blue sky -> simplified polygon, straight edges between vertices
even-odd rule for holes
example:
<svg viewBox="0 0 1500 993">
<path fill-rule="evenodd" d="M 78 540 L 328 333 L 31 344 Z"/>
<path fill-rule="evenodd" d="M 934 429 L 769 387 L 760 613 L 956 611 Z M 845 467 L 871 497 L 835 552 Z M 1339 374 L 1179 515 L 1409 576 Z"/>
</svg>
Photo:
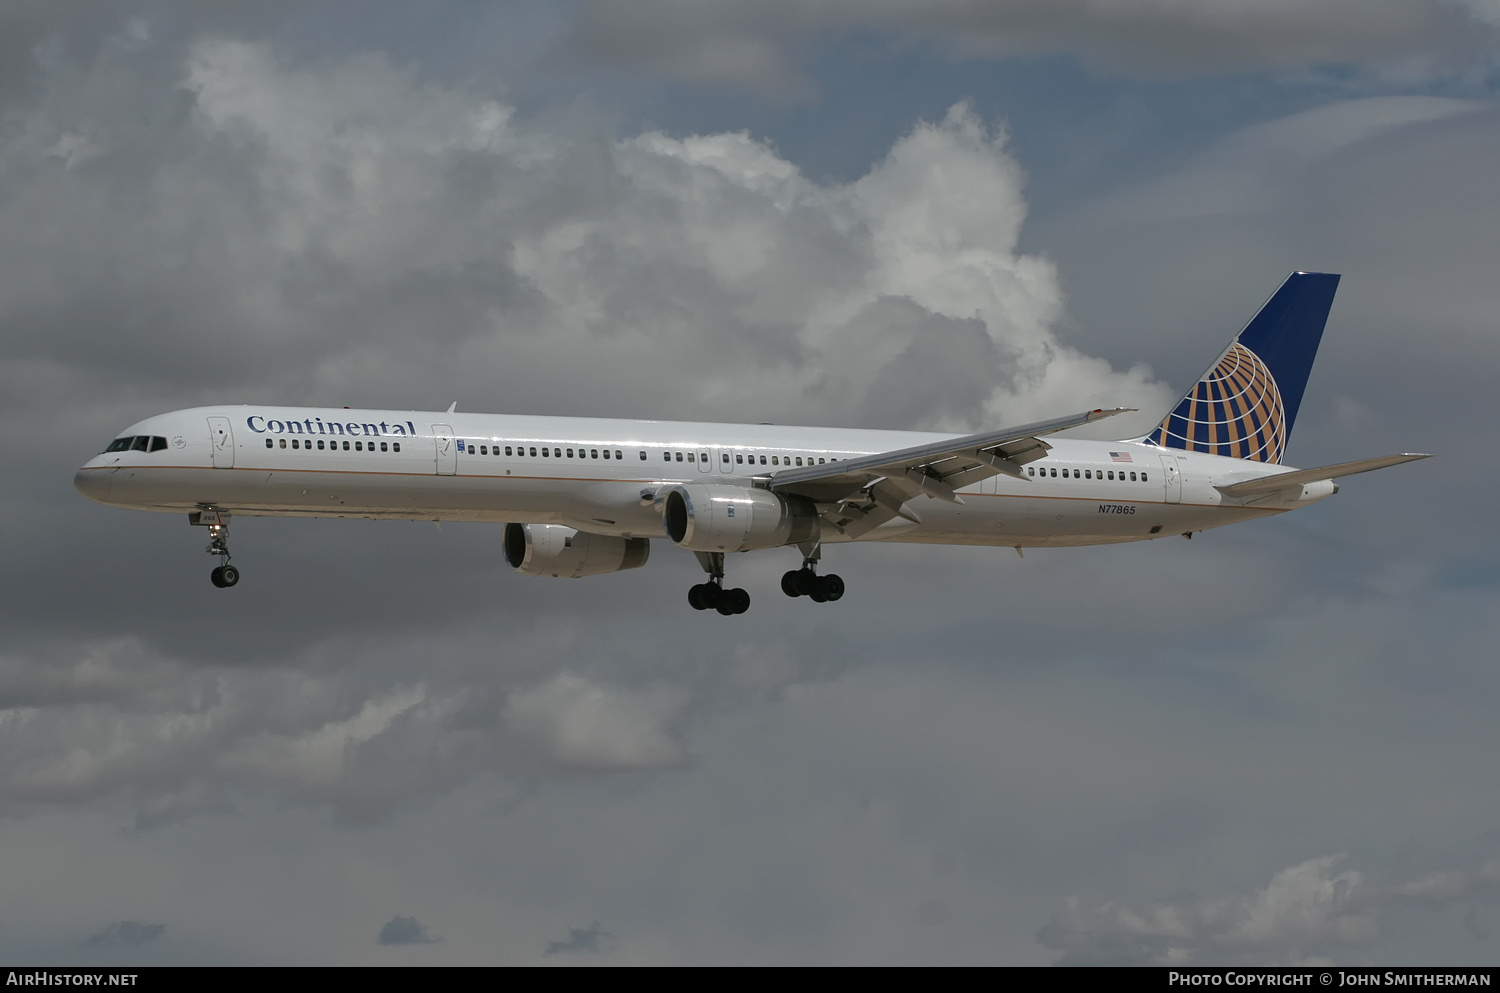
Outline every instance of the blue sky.
<svg viewBox="0 0 1500 993">
<path fill-rule="evenodd" d="M 8 423 L 0 586 L 0 951 L 13 960 L 90 963 L 1493 963 L 1500 863 L 1493 713 L 1496 576 L 1486 397 L 1498 362 L 1496 8 L 1483 0 L 1164 3 L 614 4 L 184 4 L 161 2 L 76 8 L 21 2 L 0 13 L 0 407 Z M 1288 458 L 1306 466 L 1414 449 L 1436 458 L 1347 481 L 1337 498 L 1275 520 L 1133 547 L 1011 551 L 860 546 L 837 550 L 850 594 L 824 611 L 772 594 L 791 553 L 737 556 L 732 579 L 757 597 L 750 615 L 705 618 L 681 602 L 697 566 L 661 542 L 643 572 L 566 583 L 523 578 L 504 567 L 496 528 L 408 523 L 247 519 L 235 524 L 246 580 L 230 594 L 208 587 L 200 541 L 178 518 L 91 506 L 71 490 L 72 470 L 138 417 L 197 404 L 244 401 L 703 419 L 973 430 L 1105 404 L 1139 406 L 1144 430 L 1294 268 L 1344 273 Z"/>
</svg>

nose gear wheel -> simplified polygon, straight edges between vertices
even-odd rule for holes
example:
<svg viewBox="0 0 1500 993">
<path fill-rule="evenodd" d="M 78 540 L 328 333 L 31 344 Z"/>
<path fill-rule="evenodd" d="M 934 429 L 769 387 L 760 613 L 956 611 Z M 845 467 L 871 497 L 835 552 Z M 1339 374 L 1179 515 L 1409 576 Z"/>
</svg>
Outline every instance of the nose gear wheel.
<svg viewBox="0 0 1500 993">
<path fill-rule="evenodd" d="M 208 527 L 210 540 L 205 549 L 206 554 L 221 557 L 221 563 L 210 572 L 210 581 L 216 588 L 227 588 L 235 586 L 239 582 L 240 574 L 238 568 L 230 564 L 230 553 L 227 543 L 227 532 L 229 515 L 213 507 L 205 507 L 198 512 L 189 515 L 189 522 L 194 525 Z"/>
</svg>

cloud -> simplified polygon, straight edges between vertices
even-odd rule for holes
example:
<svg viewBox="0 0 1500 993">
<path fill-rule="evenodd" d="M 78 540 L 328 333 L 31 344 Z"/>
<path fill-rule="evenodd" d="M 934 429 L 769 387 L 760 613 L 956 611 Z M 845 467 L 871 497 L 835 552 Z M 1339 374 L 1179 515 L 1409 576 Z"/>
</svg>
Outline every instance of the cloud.
<svg viewBox="0 0 1500 993">
<path fill-rule="evenodd" d="M 788 2 L 752 3 L 736 0 L 685 4 L 671 0 L 596 0 L 586 7 L 578 30 L 580 46 L 597 58 L 643 65 L 687 79 L 747 86 L 788 94 L 805 93 L 811 85 L 795 66 L 814 43 L 835 34 L 876 33 L 903 45 L 930 48 L 948 56 L 989 58 L 1062 52 L 1131 72 L 1146 74 L 1296 69 L 1340 65 L 1406 76 L 1456 72 L 1493 52 L 1497 15 L 1489 0 L 1405 2 L 1401 0 L 1223 0 L 1185 5 L 1170 0 L 1118 3 L 1101 0 L 1029 0 L 999 4 L 973 0 L 890 0 L 874 4 L 843 0 L 813 5 Z"/>
<path fill-rule="evenodd" d="M 686 754 L 669 730 L 669 723 L 686 702 L 685 694 L 675 689 L 635 691 L 604 687 L 562 672 L 543 685 L 512 692 L 507 705 L 507 720 L 518 736 L 544 751 L 550 760 L 563 767 L 593 770 L 637 769 L 677 765 L 685 761 Z"/>
<path fill-rule="evenodd" d="M 377 945 L 416 945 L 440 943 L 443 939 L 430 934 L 425 927 L 414 917 L 396 915 L 382 926 L 376 940 Z"/>
<path fill-rule="evenodd" d="M 1026 212 L 1020 171 L 997 134 L 960 103 L 940 121 L 918 124 L 867 174 L 851 184 L 812 182 L 766 144 L 741 133 L 670 137 L 654 131 L 613 140 L 586 116 L 532 122 L 487 94 L 425 82 L 375 56 L 286 67 L 263 45 L 218 40 L 195 43 L 171 89 L 159 69 L 111 82 L 134 62 L 60 75 L 55 86 L 69 94 L 12 114 L 15 138 L 0 149 L 14 193 L 1 204 L 1 353 L 13 362 L 66 364 L 77 375 L 129 371 L 189 400 L 207 363 L 221 370 L 216 397 L 269 394 L 291 401 L 434 404 L 436 397 L 539 413 L 562 407 L 552 382 L 596 384 L 570 396 L 565 412 L 863 423 L 965 430 L 1103 403 L 1164 406 L 1167 398 L 1140 368 L 1119 372 L 1058 340 L 1062 301 L 1054 266 L 1017 248 Z M 144 102 L 163 108 L 145 132 L 129 108 Z M 894 389 L 909 376 L 947 389 Z M 111 195 L 124 182 L 136 196 Z"/>
<path fill-rule="evenodd" d="M 596 921 L 585 928 L 569 928 L 567 939 L 549 941 L 543 953 L 544 957 L 562 954 L 584 953 L 597 954 L 611 950 L 613 943 L 614 935 L 601 927 L 600 923 Z"/>
<path fill-rule="evenodd" d="M 1343 855 L 1315 858 L 1277 872 L 1262 890 L 1239 896 L 1129 905 L 1113 902 L 1092 903 L 1073 898 L 1038 933 L 1039 942 L 1064 954 L 1057 964 L 1212 965 L 1240 964 L 1283 965 L 1330 960 L 1334 956 L 1372 947 L 1380 936 L 1380 916 L 1395 906 L 1411 902 L 1431 909 L 1500 896 L 1500 862 L 1490 861 L 1473 868 L 1424 872 L 1394 883 L 1376 883 L 1354 870 L 1339 868 Z"/>
<path fill-rule="evenodd" d="M 86 940 L 85 944 L 90 947 L 113 947 L 126 946 L 137 947 L 154 941 L 165 932 L 166 926 L 162 924 L 155 924 L 132 921 L 120 921 L 109 926 Z"/>
</svg>

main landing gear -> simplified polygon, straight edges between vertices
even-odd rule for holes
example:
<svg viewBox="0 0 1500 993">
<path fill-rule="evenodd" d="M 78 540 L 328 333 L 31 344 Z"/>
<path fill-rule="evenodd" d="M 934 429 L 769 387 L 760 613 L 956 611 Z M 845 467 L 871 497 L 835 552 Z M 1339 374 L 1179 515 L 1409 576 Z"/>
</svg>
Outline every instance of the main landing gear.
<svg viewBox="0 0 1500 993">
<path fill-rule="evenodd" d="M 786 572 L 781 579 L 781 588 L 786 595 L 793 598 L 805 596 L 817 603 L 836 601 L 844 595 L 845 585 L 841 577 L 835 574 L 820 576 L 815 572 L 821 549 L 820 545 L 804 549 L 805 559 L 801 569 Z"/>
<path fill-rule="evenodd" d="M 222 588 L 234 587 L 240 580 L 240 571 L 230 563 L 230 554 L 227 544 L 227 530 L 229 523 L 229 514 L 211 507 L 189 514 L 189 524 L 209 527 L 210 544 L 205 548 L 205 553 L 221 557 L 221 564 L 211 571 L 210 580 L 215 587 Z"/>
<path fill-rule="evenodd" d="M 750 606 L 750 596 L 743 588 L 723 589 L 724 571 L 724 553 L 696 552 L 698 559 L 710 578 L 708 582 L 695 585 L 688 592 L 688 603 L 696 610 L 714 609 L 724 616 L 744 613 Z"/>
</svg>

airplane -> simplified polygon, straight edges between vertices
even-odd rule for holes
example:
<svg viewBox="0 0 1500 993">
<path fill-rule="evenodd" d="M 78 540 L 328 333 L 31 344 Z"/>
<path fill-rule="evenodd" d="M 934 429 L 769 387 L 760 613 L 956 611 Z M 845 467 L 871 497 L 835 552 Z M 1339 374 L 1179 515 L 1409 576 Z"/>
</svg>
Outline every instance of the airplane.
<svg viewBox="0 0 1500 993">
<path fill-rule="evenodd" d="M 1339 478 L 1428 457 L 1409 452 L 1299 470 L 1281 464 L 1340 277 L 1329 273 L 1292 273 L 1153 431 L 1122 442 L 1055 438 L 1056 434 L 1133 409 L 1105 408 L 964 436 L 865 429 L 512 415 L 431 412 L 248 405 L 198 407 L 161 414 L 133 424 L 76 472 L 75 488 L 93 500 L 121 508 L 186 514 L 191 524 L 208 528 L 213 585 L 233 588 L 241 576 L 229 558 L 228 529 L 234 515 L 501 522 L 504 559 L 522 575 L 579 578 L 638 568 L 647 563 L 653 538 L 693 551 L 709 578 L 688 590 L 691 607 L 731 616 L 749 609 L 749 593 L 725 585 L 725 559 L 731 553 L 788 547 L 802 554 L 802 566 L 783 575 L 782 592 L 817 602 L 838 601 L 846 590 L 841 576 L 817 571 L 824 546 L 863 541 L 1028 547 L 1090 545 L 1156 539 L 1283 513 L 1337 494 Z"/>
</svg>

